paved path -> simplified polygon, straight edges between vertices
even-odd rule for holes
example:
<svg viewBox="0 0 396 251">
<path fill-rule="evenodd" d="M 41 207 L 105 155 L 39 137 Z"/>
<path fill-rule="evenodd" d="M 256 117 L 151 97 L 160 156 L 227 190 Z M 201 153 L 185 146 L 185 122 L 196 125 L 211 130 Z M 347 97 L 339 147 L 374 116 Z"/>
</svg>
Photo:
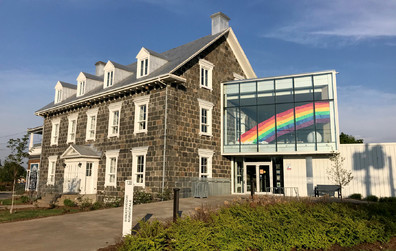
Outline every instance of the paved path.
<svg viewBox="0 0 396 251">
<path fill-rule="evenodd" d="M 0 250 L 96 250 L 114 243 L 121 237 L 122 229 L 122 208 L 109 209 L 71 214 L 17 222 L 0 224 Z M 154 203 L 138 205 L 134 205 L 133 218 L 133 226 L 147 214 L 153 214 L 152 219 L 156 218 L 162 220 L 171 219 L 173 212 L 173 201 L 167 201 Z M 185 215 L 192 213 L 198 207 L 204 206 L 209 207 L 213 207 L 224 204 L 224 201 L 231 201 L 239 196 L 228 195 L 226 196 L 216 196 L 204 199 L 198 199 L 190 198 L 180 199 L 180 206 L 179 210 Z"/>
</svg>

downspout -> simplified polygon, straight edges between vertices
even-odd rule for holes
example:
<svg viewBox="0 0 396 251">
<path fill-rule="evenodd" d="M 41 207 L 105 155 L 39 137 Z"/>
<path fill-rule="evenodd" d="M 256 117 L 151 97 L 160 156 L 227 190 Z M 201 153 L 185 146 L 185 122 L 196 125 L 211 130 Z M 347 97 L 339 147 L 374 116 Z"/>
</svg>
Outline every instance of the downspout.
<svg viewBox="0 0 396 251">
<path fill-rule="evenodd" d="M 163 155 L 163 161 L 162 186 L 161 192 L 164 193 L 165 179 L 166 160 L 166 156 L 167 138 L 167 118 L 168 100 L 168 85 L 166 85 L 165 107 L 164 118 L 164 133 L 163 138 L 164 142 Z M 162 199 L 163 201 L 163 197 L 162 195 Z"/>
</svg>

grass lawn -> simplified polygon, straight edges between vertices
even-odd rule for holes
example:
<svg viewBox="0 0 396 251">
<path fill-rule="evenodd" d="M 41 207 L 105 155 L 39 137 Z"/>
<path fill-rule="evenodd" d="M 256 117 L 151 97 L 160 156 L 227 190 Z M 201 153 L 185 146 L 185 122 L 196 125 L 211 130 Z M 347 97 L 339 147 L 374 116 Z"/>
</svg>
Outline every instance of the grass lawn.
<svg viewBox="0 0 396 251">
<path fill-rule="evenodd" d="M 11 199 L 3 199 L 1 200 L 0 201 L 0 205 L 11 205 Z M 26 204 L 26 202 L 25 202 L 20 198 L 18 198 L 14 200 L 14 205 Z"/>
<path fill-rule="evenodd" d="M 46 209 L 40 208 L 34 208 L 32 209 L 18 209 L 12 214 L 9 213 L 9 210 L 1 210 L 0 213 L 0 223 L 23 220 L 38 218 L 51 216 L 60 215 L 67 213 L 73 213 L 81 211 L 77 208 L 69 208 L 71 209 L 61 208 Z"/>
</svg>

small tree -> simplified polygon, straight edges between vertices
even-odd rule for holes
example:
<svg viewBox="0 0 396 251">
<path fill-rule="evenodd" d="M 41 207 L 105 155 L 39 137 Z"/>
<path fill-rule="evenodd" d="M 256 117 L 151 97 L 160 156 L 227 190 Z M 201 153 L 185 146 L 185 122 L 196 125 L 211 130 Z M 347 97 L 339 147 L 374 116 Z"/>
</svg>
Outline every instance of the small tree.
<svg viewBox="0 0 396 251">
<path fill-rule="evenodd" d="M 345 157 L 341 157 L 340 153 L 338 153 L 334 151 L 332 151 L 331 155 L 329 158 L 332 163 L 330 167 L 327 169 L 328 179 L 334 183 L 340 186 L 340 190 L 341 198 L 342 200 L 342 188 L 349 184 L 352 179 L 353 179 L 352 172 L 344 168 L 343 167 L 343 163 L 345 160 Z"/>
<path fill-rule="evenodd" d="M 363 143 L 363 139 L 356 139 L 354 136 L 346 134 L 342 132 L 341 133 L 339 139 L 340 137 L 340 143 L 343 144 L 350 144 Z"/>
<path fill-rule="evenodd" d="M 15 187 L 17 179 L 20 178 L 18 170 L 20 170 L 20 169 L 24 163 L 25 157 L 26 159 L 29 155 L 27 150 L 28 140 L 29 138 L 27 134 L 20 138 L 14 139 L 10 139 L 8 142 L 7 148 L 11 149 L 11 154 L 8 156 L 7 161 L 11 166 L 13 182 L 12 199 L 11 207 L 10 210 L 10 214 L 14 213 L 13 212 L 13 210 L 15 191 Z"/>
</svg>

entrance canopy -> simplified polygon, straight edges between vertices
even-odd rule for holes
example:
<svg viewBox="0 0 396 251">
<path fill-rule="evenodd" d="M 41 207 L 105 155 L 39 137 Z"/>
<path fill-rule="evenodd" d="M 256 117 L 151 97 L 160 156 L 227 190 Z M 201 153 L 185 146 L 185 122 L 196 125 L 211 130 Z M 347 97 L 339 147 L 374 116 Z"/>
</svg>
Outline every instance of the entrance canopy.
<svg viewBox="0 0 396 251">
<path fill-rule="evenodd" d="M 92 158 L 99 159 L 101 156 L 101 152 L 99 152 L 94 149 L 90 146 L 77 145 L 73 144 L 67 148 L 67 149 L 61 156 L 60 158 L 62 159 L 66 159 L 85 158 Z"/>
</svg>

